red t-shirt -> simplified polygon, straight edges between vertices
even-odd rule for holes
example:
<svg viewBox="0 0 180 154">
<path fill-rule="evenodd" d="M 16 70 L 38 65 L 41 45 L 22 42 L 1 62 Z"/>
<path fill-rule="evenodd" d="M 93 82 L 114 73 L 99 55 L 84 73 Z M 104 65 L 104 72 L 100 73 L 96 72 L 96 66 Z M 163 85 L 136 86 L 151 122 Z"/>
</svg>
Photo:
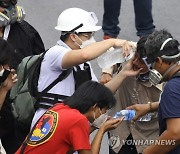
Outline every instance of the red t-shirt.
<svg viewBox="0 0 180 154">
<path fill-rule="evenodd" d="M 29 154 L 27 153 L 34 154 L 66 154 L 66 153 L 71 147 L 75 150 L 86 149 L 91 149 L 91 147 L 89 141 L 89 124 L 87 118 L 77 110 L 76 109 L 72 109 L 69 107 L 63 104 L 57 104 L 52 108 L 45 113 L 38 123 L 34 130 L 29 142 L 28 143 L 25 150 L 24 154 Z M 17 154 L 21 153 L 20 152 L 21 146 L 16 153 Z"/>
</svg>

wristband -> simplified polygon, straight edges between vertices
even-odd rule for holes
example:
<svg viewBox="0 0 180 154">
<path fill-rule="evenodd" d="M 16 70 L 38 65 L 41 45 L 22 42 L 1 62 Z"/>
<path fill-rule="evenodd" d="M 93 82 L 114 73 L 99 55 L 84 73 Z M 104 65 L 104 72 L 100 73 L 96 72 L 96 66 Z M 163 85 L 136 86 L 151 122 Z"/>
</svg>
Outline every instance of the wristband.
<svg viewBox="0 0 180 154">
<path fill-rule="evenodd" d="M 149 108 L 151 113 L 153 111 L 152 104 L 152 102 L 147 102 L 149 103 Z"/>
</svg>

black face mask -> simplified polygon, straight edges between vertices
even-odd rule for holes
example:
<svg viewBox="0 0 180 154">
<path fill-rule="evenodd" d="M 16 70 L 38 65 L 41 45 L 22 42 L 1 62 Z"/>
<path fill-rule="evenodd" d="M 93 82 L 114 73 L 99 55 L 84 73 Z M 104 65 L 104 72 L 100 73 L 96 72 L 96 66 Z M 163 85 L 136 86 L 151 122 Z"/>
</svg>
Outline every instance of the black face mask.
<svg viewBox="0 0 180 154">
<path fill-rule="evenodd" d="M 78 66 L 75 66 L 77 70 L 76 71 L 73 67 L 73 73 L 75 81 L 75 89 L 76 89 L 83 83 L 92 79 L 91 72 L 89 64 L 85 63 L 84 64 L 84 70 L 80 70 L 82 69 Z"/>
<path fill-rule="evenodd" d="M 1 84 L 6 80 L 9 75 L 11 71 L 6 69 L 3 69 L 0 73 L 0 84 Z"/>
</svg>

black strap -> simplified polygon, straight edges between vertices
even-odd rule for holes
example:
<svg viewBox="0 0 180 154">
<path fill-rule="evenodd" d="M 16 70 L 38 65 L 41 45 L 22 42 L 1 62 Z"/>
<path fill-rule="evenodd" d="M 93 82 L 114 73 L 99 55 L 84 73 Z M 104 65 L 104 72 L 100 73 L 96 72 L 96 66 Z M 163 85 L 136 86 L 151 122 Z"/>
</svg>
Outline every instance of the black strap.
<svg viewBox="0 0 180 154">
<path fill-rule="evenodd" d="M 57 94 L 50 93 L 46 93 L 46 94 L 42 96 L 39 100 L 43 99 L 43 96 L 45 100 L 46 98 L 49 99 L 59 100 L 63 100 L 68 97 L 68 96 Z"/>
<path fill-rule="evenodd" d="M 92 78 L 90 66 L 88 63 L 84 63 L 84 70 L 87 70 L 89 75 L 89 80 L 93 79 Z"/>
<path fill-rule="evenodd" d="M 26 138 L 22 145 L 22 147 L 20 151 L 20 154 L 24 154 L 25 149 L 27 145 L 27 143 L 29 140 L 35 128 L 37 123 L 38 123 L 39 120 L 38 120 L 35 125 L 34 125 L 32 129 Z"/>
<path fill-rule="evenodd" d="M 41 98 L 43 97 L 41 96 L 46 96 L 46 94 L 49 94 L 47 92 L 58 83 L 62 81 L 64 79 L 71 73 L 72 69 L 69 69 L 64 71 L 58 76 L 59 77 L 55 80 L 47 87 L 41 92 L 39 92 L 35 99 L 38 100 Z M 63 95 L 62 98 L 64 97 Z"/>
<path fill-rule="evenodd" d="M 31 56 L 28 60 L 25 65 L 24 74 L 25 74 L 23 77 L 23 86 L 25 82 L 27 78 L 26 76 L 25 78 L 26 73 L 27 75 L 28 73 L 27 69 L 28 71 L 27 67 L 28 63 L 31 59 L 33 56 Z"/>
<path fill-rule="evenodd" d="M 40 108 L 47 109 L 47 110 L 51 107 L 53 107 L 47 104 L 38 104 L 38 108 Z"/>
<path fill-rule="evenodd" d="M 34 67 L 38 61 L 40 60 L 42 61 L 44 57 L 44 56 L 49 49 L 48 48 L 45 52 L 41 53 L 40 58 L 39 56 L 39 60 L 38 60 L 28 69 L 27 68 L 29 62 L 34 56 L 35 55 L 30 56 L 25 65 L 24 74 L 25 74 L 23 78 L 23 86 L 25 82 L 32 67 Z"/>
<path fill-rule="evenodd" d="M 43 116 L 46 112 L 37 120 L 37 121 L 33 127 L 28 135 L 24 141 L 22 145 L 22 147 L 20 151 L 20 154 L 24 154 L 25 149 L 30 138 L 31 137 L 36 126 L 39 121 Z"/>
<path fill-rule="evenodd" d="M 75 31 L 83 26 L 82 22 L 81 24 L 69 31 L 69 33 L 75 32 Z"/>
</svg>

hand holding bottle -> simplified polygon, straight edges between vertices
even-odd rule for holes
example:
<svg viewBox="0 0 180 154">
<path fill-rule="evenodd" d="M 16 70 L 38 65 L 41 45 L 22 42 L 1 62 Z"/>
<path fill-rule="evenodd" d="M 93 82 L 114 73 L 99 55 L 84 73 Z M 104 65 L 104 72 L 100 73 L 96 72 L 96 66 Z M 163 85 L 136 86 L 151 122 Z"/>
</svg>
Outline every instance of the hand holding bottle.
<svg viewBox="0 0 180 154">
<path fill-rule="evenodd" d="M 136 49 L 136 44 L 138 43 L 134 42 L 125 40 L 120 40 L 120 42 L 118 38 L 113 47 L 116 49 L 119 48 L 123 49 L 122 50 L 123 56 L 125 57 L 129 55 L 130 55 L 131 51 L 133 51 L 133 53 Z"/>
<path fill-rule="evenodd" d="M 135 110 L 136 112 L 136 114 L 135 117 L 131 120 L 135 121 L 139 118 L 143 116 L 149 112 L 149 104 L 137 104 L 130 106 L 125 109 L 130 110 Z"/>
<path fill-rule="evenodd" d="M 143 114 L 145 116 L 139 116 L 137 112 L 135 111 L 137 110 L 131 109 L 124 109 L 126 110 L 122 110 L 118 112 L 117 111 L 113 117 L 114 118 L 124 117 L 124 120 L 131 121 L 135 121 L 133 119 L 137 117 L 137 121 L 141 121 L 146 122 L 151 120 L 151 115 L 152 117 L 151 113 Z"/>
<path fill-rule="evenodd" d="M 135 121 L 146 115 L 148 115 L 148 112 L 153 111 L 157 111 L 159 106 L 159 102 L 152 102 L 154 103 L 141 104 L 137 104 L 130 106 L 125 109 L 130 110 L 135 110 L 136 112 L 136 116 L 131 120 Z M 149 115 L 151 114 L 150 112 Z"/>
<path fill-rule="evenodd" d="M 116 39 L 115 43 L 114 44 L 113 48 L 118 49 L 116 48 L 121 48 L 122 50 L 123 55 L 125 56 L 130 54 L 130 50 L 131 48 L 128 41 L 126 40 L 122 40 Z"/>
<path fill-rule="evenodd" d="M 124 117 L 123 121 L 124 120 L 131 121 L 135 116 L 136 113 L 135 110 L 121 110 L 121 111 L 114 113 L 116 114 L 112 117 L 115 118 Z"/>
<path fill-rule="evenodd" d="M 108 51 L 97 58 L 98 65 L 102 68 L 107 68 L 112 66 L 118 63 L 125 63 L 123 62 L 127 61 L 132 58 L 134 54 L 134 50 L 132 46 L 132 42 L 131 44 L 127 41 L 126 40 L 114 39 L 115 41 L 114 46 L 109 49 Z"/>
</svg>

